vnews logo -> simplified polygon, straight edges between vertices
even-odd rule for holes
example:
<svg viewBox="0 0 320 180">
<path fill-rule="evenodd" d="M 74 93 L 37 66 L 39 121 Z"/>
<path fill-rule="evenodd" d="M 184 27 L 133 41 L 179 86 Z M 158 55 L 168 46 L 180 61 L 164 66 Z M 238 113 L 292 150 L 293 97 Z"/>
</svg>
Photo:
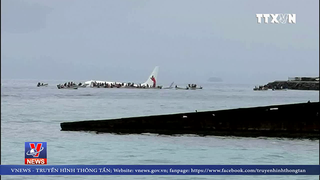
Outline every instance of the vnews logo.
<svg viewBox="0 0 320 180">
<path fill-rule="evenodd" d="M 295 24 L 296 22 L 296 14 L 256 14 L 257 20 L 257 21 L 260 25 L 262 23 L 262 19 L 264 19 L 264 23 L 267 24 L 269 23 L 269 18 L 271 19 L 270 23 L 273 24 L 280 24 L 278 23 L 286 24 L 288 22 L 290 24 Z"/>
<path fill-rule="evenodd" d="M 25 164 L 35 164 L 39 165 L 47 164 L 47 142 L 25 142 Z"/>
</svg>

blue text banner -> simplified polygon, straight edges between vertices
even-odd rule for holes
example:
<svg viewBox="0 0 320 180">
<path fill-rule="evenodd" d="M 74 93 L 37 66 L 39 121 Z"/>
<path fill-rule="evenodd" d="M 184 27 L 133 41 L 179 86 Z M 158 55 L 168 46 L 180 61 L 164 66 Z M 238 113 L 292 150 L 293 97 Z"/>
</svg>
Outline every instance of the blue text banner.
<svg viewBox="0 0 320 180">
<path fill-rule="evenodd" d="M 3 175 L 320 175 L 320 165 L 0 165 L 0 174 Z"/>
</svg>

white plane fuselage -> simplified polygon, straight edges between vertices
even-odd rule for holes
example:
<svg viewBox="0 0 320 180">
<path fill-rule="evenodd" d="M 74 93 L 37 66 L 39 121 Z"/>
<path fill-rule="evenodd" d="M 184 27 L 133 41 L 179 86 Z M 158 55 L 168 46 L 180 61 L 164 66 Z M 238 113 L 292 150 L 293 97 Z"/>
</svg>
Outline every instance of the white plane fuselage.
<svg viewBox="0 0 320 180">
<path fill-rule="evenodd" d="M 156 88 L 157 86 L 157 77 L 159 69 L 158 65 L 157 67 L 155 67 L 153 71 L 147 80 L 143 83 L 138 83 L 140 84 L 134 83 L 129 83 L 113 81 L 107 81 L 93 80 L 87 81 L 83 84 L 87 84 L 91 87 L 109 86 L 113 86 L 118 87 L 116 86 L 125 87 L 129 87 L 127 88 L 134 87 L 139 87 Z"/>
</svg>

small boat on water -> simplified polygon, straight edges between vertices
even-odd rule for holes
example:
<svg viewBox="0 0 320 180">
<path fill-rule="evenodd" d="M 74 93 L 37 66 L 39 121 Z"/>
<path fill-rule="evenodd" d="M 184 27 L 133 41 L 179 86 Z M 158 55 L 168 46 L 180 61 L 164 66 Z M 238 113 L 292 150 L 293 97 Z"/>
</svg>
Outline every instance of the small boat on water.
<svg viewBox="0 0 320 180">
<path fill-rule="evenodd" d="M 188 87 L 190 90 L 203 89 L 201 86 L 199 87 Z"/>
<path fill-rule="evenodd" d="M 77 85 L 76 83 L 72 82 L 67 82 L 63 84 L 58 84 L 57 87 L 59 89 L 78 89 L 79 85 L 80 86 L 84 84 L 80 83 Z M 86 84 L 85 86 L 87 86 Z M 84 87 L 83 85 L 82 87 Z"/>
<path fill-rule="evenodd" d="M 58 84 L 57 87 L 59 89 L 78 89 L 78 86 L 73 84 L 74 85 L 66 85 L 66 86 L 62 84 Z"/>
<path fill-rule="evenodd" d="M 38 82 L 37 87 L 47 87 L 48 85 L 48 83 L 42 83 Z"/>
<path fill-rule="evenodd" d="M 78 88 L 85 88 L 89 85 L 87 84 L 83 83 L 85 84 L 79 83 L 78 86 Z"/>
<path fill-rule="evenodd" d="M 57 86 L 58 89 L 78 89 L 78 86 L 76 85 L 68 85 L 66 86 L 59 84 Z"/>
<path fill-rule="evenodd" d="M 201 86 L 199 87 L 198 88 L 196 84 L 187 84 L 189 85 L 184 88 L 180 87 L 179 88 L 176 84 L 175 89 L 180 90 L 190 90 L 203 89 Z"/>
<path fill-rule="evenodd" d="M 264 91 L 268 90 L 268 87 L 266 86 L 260 86 L 258 87 L 256 86 L 252 89 L 255 91 Z"/>
<path fill-rule="evenodd" d="M 189 90 L 189 88 L 187 87 L 184 88 L 180 87 L 179 88 L 176 84 L 175 89 L 178 90 Z"/>
<path fill-rule="evenodd" d="M 86 85 L 80 85 L 82 86 L 78 86 L 78 88 L 86 88 L 88 86 Z"/>
<path fill-rule="evenodd" d="M 188 84 L 188 88 L 191 90 L 202 89 L 201 85 L 199 88 L 196 84 Z"/>
</svg>

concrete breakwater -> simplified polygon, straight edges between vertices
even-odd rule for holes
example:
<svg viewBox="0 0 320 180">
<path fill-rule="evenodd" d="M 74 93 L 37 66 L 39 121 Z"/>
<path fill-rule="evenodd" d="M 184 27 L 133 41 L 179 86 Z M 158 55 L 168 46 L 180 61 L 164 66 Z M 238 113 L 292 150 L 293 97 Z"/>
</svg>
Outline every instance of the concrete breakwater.
<svg viewBox="0 0 320 180">
<path fill-rule="evenodd" d="M 269 89 L 277 88 L 279 89 L 281 87 L 289 89 L 298 90 L 319 90 L 319 81 L 273 81 L 275 82 L 271 82 L 266 85 L 268 88 Z"/>
<path fill-rule="evenodd" d="M 273 137 L 304 138 L 319 139 L 320 135 L 319 110 L 319 102 L 266 106 L 262 107 L 244 108 L 224 110 L 200 112 L 185 113 L 161 115 L 126 118 L 106 120 L 98 120 L 71 122 L 65 122 L 61 123 L 61 131 L 95 131 L 95 132 L 130 134 L 148 133 L 167 134 L 167 135 L 180 134 L 214 135 L 221 136 L 243 136 L 256 137 L 260 136 Z"/>
</svg>

